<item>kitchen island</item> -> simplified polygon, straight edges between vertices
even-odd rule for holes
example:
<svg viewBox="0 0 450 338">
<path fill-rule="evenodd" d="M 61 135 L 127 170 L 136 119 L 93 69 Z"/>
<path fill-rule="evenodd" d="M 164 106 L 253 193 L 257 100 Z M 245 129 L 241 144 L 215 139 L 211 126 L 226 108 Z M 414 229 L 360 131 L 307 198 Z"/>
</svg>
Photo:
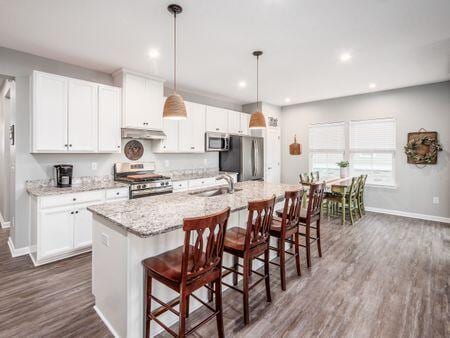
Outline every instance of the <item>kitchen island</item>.
<svg viewBox="0 0 450 338">
<path fill-rule="evenodd" d="M 143 330 L 143 269 L 141 263 L 143 259 L 154 256 L 183 245 L 184 234 L 181 228 L 184 218 L 210 214 L 230 207 L 232 211 L 228 226 L 246 226 L 248 201 L 264 199 L 276 195 L 278 203 L 283 202 L 285 190 L 300 189 L 299 185 L 274 184 L 263 182 L 242 182 L 235 185 L 235 193 L 206 197 L 196 191 L 161 195 L 115 203 L 105 204 L 88 207 L 93 214 L 92 270 L 92 289 L 95 300 L 95 309 L 99 315 L 114 335 L 122 337 L 141 337 Z M 178 294 L 155 282 L 154 293 L 165 302 L 171 300 Z M 166 324 L 174 324 L 179 319 L 169 312 L 160 317 Z M 151 335 L 158 333 L 161 328 L 152 322 Z M 192 300 L 190 308 L 192 312 L 200 304 Z M 199 289 L 198 296 L 206 299 L 206 293 Z M 229 257 L 224 256 L 224 266 L 230 263 Z"/>
</svg>

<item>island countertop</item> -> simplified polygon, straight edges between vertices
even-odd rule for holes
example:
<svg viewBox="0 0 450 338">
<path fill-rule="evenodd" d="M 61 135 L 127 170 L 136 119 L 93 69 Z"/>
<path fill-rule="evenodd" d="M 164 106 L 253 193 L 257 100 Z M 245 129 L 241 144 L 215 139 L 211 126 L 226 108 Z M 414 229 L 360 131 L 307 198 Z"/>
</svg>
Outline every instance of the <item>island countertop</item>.
<svg viewBox="0 0 450 338">
<path fill-rule="evenodd" d="M 231 194 L 227 194 L 211 197 L 203 197 L 189 194 L 193 192 L 184 192 L 153 196 L 121 202 L 97 205 L 88 208 L 93 214 L 105 219 L 114 224 L 124 228 L 128 231 L 140 237 L 146 237 L 153 236 L 180 228 L 184 218 L 200 216 L 210 214 L 230 207 L 232 212 L 245 209 L 249 201 L 265 199 L 275 195 L 278 201 L 283 200 L 285 191 L 289 190 L 300 189 L 301 185 L 275 184 L 259 181 L 238 182 L 234 187 L 241 190 Z"/>
</svg>

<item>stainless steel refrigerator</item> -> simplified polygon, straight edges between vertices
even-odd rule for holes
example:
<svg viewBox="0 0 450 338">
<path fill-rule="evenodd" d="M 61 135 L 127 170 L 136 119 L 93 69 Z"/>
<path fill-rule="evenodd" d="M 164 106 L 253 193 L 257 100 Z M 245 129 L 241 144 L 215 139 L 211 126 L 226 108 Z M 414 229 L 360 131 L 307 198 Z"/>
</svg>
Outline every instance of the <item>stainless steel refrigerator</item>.
<svg viewBox="0 0 450 338">
<path fill-rule="evenodd" d="M 238 173 L 238 181 L 263 180 L 264 176 L 264 141 L 262 137 L 240 136 L 231 135 L 230 140 L 229 151 L 224 151 L 219 153 L 219 164 L 220 170 Z"/>
</svg>

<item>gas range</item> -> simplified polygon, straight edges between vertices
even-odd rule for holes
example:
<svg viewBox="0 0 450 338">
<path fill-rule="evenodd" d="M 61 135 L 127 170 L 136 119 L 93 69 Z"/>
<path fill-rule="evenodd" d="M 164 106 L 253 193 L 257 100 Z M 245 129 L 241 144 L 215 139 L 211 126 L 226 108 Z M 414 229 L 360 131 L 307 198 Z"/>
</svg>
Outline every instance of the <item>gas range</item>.
<svg viewBox="0 0 450 338">
<path fill-rule="evenodd" d="M 155 173 L 155 164 L 152 162 L 148 162 L 144 163 L 116 163 L 114 167 L 114 180 L 130 184 L 130 193 L 129 195 L 130 199 L 149 196 L 169 193 L 173 192 L 173 187 L 171 178 Z"/>
</svg>

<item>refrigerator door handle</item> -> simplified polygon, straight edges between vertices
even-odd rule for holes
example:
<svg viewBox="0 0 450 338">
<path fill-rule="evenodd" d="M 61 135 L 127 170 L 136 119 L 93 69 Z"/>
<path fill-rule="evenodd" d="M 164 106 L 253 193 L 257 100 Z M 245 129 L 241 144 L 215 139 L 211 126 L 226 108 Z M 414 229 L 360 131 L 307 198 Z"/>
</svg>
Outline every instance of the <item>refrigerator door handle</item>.
<svg viewBox="0 0 450 338">
<path fill-rule="evenodd" d="M 252 154 L 251 158 L 252 164 L 252 176 L 256 176 L 256 141 L 254 140 L 252 140 Z"/>
<path fill-rule="evenodd" d="M 255 152 L 255 162 L 254 167 L 255 165 L 255 171 L 254 176 L 258 176 L 259 174 L 258 166 L 259 164 L 259 154 L 258 141 L 256 140 L 254 140 L 255 144 L 255 148 L 254 146 Z"/>
</svg>

